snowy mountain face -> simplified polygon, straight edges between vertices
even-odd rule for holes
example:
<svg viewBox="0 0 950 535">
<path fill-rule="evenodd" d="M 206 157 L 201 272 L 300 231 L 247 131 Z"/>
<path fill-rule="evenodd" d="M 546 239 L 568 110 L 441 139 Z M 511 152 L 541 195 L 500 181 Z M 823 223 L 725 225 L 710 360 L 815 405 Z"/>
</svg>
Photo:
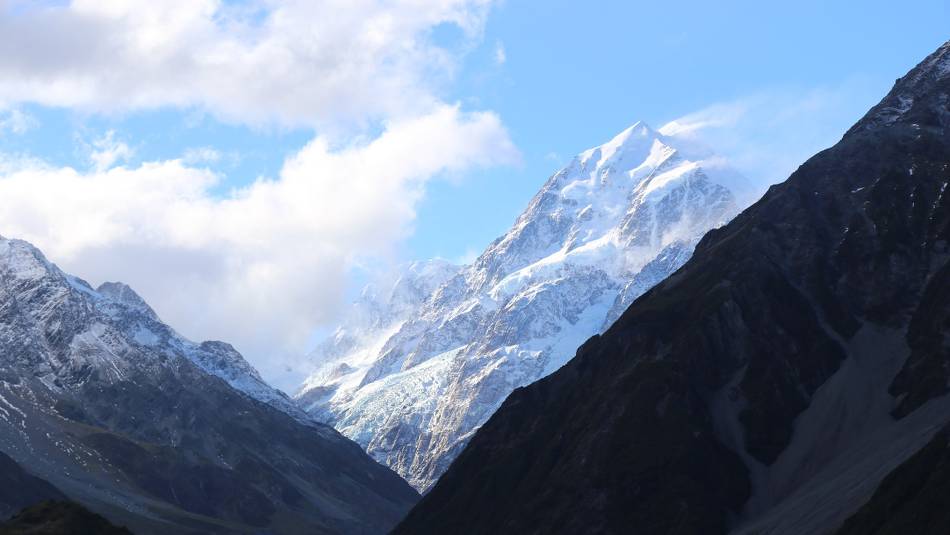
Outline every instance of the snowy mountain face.
<svg viewBox="0 0 950 535">
<path fill-rule="evenodd" d="M 569 360 L 582 342 L 607 328 L 634 299 L 684 264 L 702 234 L 729 221 L 738 211 L 748 188 L 743 178 L 705 150 L 637 123 L 605 144 L 581 153 L 566 167 L 551 177 L 507 233 L 491 244 L 472 265 L 454 271 L 440 270 L 441 281 L 426 297 L 405 308 L 401 314 L 373 320 L 371 328 L 350 321 L 312 355 L 323 366 L 303 386 L 297 397 L 307 411 L 359 442 L 375 458 L 393 468 L 418 489 L 426 489 L 442 474 L 470 437 L 512 391 L 549 374 Z"/>
<path fill-rule="evenodd" d="M 214 341 L 195 343 L 185 339 L 162 321 L 144 300 L 124 283 L 107 282 L 94 289 L 82 279 L 65 274 L 45 259 L 40 252 L 25 242 L 0 239 L 0 262 L 4 262 L 14 277 L 50 278 L 62 284 L 57 297 L 74 304 L 95 319 L 99 328 L 115 328 L 124 338 L 135 345 L 155 351 L 167 356 L 184 356 L 206 372 L 224 380 L 232 387 L 258 400 L 269 404 L 295 417 L 307 420 L 306 416 L 287 395 L 268 385 L 259 374 L 230 344 Z M 110 372 L 121 378 L 121 371 L 116 364 Z"/>
<path fill-rule="evenodd" d="M 316 423 L 283 393 L 269 387 L 234 348 L 223 342 L 192 343 L 176 333 L 127 285 L 108 282 L 95 289 L 80 279 L 64 273 L 27 242 L 0 238 L 0 451 L 22 467 L 93 510 L 133 528 L 136 533 L 203 532 L 288 532 L 279 525 L 291 517 L 304 532 L 385 532 L 417 498 L 414 491 L 389 470 L 375 463 L 355 444 L 323 424 Z"/>
<path fill-rule="evenodd" d="M 138 345 L 159 351 L 167 355 L 182 355 L 207 373 L 222 379 L 232 387 L 258 400 L 269 404 L 297 418 L 308 419 L 286 394 L 268 385 L 254 368 L 229 344 L 218 341 L 192 342 L 182 337 L 170 327 L 162 322 L 146 302 L 126 284 L 107 281 L 94 290 L 86 282 L 74 277 L 63 275 L 73 288 L 81 293 L 95 310 L 102 313 L 109 323 L 115 326 L 129 339 Z"/>
<path fill-rule="evenodd" d="M 443 284 L 459 272 L 460 267 L 441 259 L 410 263 L 400 268 L 393 277 L 381 279 L 365 287 L 360 296 L 352 305 L 343 323 L 311 353 L 310 359 L 318 368 L 304 383 L 297 398 L 299 404 L 309 407 L 312 414 L 319 420 L 326 421 L 334 419 L 334 415 L 325 411 L 328 401 L 335 396 L 355 390 L 375 362 L 383 345 L 416 313 L 428 297 Z"/>
</svg>

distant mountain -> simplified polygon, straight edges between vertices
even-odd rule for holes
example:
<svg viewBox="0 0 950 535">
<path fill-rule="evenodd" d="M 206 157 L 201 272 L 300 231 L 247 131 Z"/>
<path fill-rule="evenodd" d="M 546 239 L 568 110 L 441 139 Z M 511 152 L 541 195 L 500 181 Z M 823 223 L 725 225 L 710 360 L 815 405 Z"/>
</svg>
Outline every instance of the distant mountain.
<svg viewBox="0 0 950 535">
<path fill-rule="evenodd" d="M 0 450 L 37 478 L 45 480 L 76 501 L 139 534 L 179 532 L 382 533 L 392 526 L 419 496 L 393 472 L 373 461 L 356 445 L 326 426 L 313 422 L 284 395 L 265 384 L 254 369 L 230 346 L 220 342 L 191 343 L 163 324 L 143 300 L 124 284 L 108 283 L 94 289 L 78 278 L 65 274 L 27 242 L 0 238 Z"/>
<path fill-rule="evenodd" d="M 182 337 L 170 327 L 164 324 L 144 300 L 125 284 L 113 282 L 104 283 L 94 290 L 83 280 L 66 275 L 66 280 L 74 290 L 84 294 L 98 310 L 105 314 L 114 325 L 122 331 L 126 338 L 138 346 L 183 356 L 207 373 L 222 379 L 234 388 L 256 399 L 281 410 L 298 419 L 309 420 L 294 402 L 285 394 L 267 384 L 253 367 L 229 344 L 217 341 L 194 343 Z"/>
<path fill-rule="evenodd" d="M 896 83 L 892 91 L 831 148 L 816 155 L 729 224 L 705 235 L 687 264 L 634 302 L 611 328 L 583 344 L 572 361 L 552 375 L 512 394 L 394 533 L 789 533 L 892 533 L 945 533 L 950 483 L 946 432 L 937 433 L 950 419 L 950 155 L 950 41 Z"/>
<path fill-rule="evenodd" d="M 296 398 L 310 413 L 364 446 L 371 456 L 396 470 L 418 489 L 428 488 L 446 469 L 477 428 L 485 422 L 511 391 L 545 376 L 562 366 L 582 341 L 608 327 L 631 301 L 682 265 L 703 233 L 730 220 L 748 199 L 750 188 L 747 181 L 705 148 L 637 123 L 602 145 L 584 152 L 550 178 L 507 233 L 496 240 L 469 266 L 461 268 L 439 263 L 414 264 L 383 291 L 369 290 L 355 307 L 355 319 L 347 322 L 311 356 L 321 367 L 304 384 Z"/>
</svg>

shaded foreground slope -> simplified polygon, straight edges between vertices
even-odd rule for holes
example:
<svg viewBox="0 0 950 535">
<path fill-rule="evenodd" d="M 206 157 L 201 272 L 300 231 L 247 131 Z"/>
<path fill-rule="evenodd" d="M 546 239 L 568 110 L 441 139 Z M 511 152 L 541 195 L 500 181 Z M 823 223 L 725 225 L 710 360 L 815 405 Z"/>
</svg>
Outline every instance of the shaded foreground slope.
<svg viewBox="0 0 950 535">
<path fill-rule="evenodd" d="M 927 534 L 950 533 L 950 442 L 950 428 L 945 427 L 921 450 L 885 478 L 871 500 L 852 517 L 847 520 L 839 531 L 839 535 L 880 535 Z"/>
<path fill-rule="evenodd" d="M 818 154 L 725 227 L 708 233 L 687 265 L 635 302 L 607 332 L 586 342 L 571 362 L 546 379 L 515 391 L 476 435 L 435 487 L 396 529 L 394 533 L 721 533 L 725 532 L 818 533 L 831 531 L 870 497 L 882 477 L 924 445 L 950 417 L 946 394 L 950 355 L 946 333 L 950 332 L 950 195 L 945 194 L 950 175 L 950 46 L 949 42 L 897 82 L 893 90 L 832 148 Z"/>
<path fill-rule="evenodd" d="M 24 509 L 8 520 L 0 524 L 0 535 L 132 535 L 128 529 L 115 526 L 102 517 L 91 512 L 79 505 L 71 502 L 59 501 L 43 501 Z"/>
<path fill-rule="evenodd" d="M 0 452 L 0 520 L 8 518 L 13 513 L 33 504 L 46 500 L 52 500 L 65 499 L 65 495 L 49 483 L 30 474 L 8 456 Z"/>
</svg>

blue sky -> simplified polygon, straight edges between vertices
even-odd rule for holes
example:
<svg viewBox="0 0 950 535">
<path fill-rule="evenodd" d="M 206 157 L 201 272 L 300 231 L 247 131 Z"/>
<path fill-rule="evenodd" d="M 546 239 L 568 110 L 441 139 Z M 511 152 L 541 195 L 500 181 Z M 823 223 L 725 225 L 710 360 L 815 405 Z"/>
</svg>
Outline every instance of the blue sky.
<svg viewBox="0 0 950 535">
<path fill-rule="evenodd" d="M 658 128 L 672 119 L 703 121 L 705 141 L 762 184 L 782 179 L 810 154 L 831 144 L 891 87 L 893 81 L 947 39 L 950 4 L 945 1 L 885 2 L 543 2 L 472 0 L 345 2 L 171 0 L 162 3 L 77 1 L 40 3 L 0 0 L 0 234 L 31 239 L 63 267 L 91 281 L 125 280 L 138 289 L 163 317 L 190 337 L 233 340 L 268 377 L 280 383 L 303 374 L 301 357 L 315 334 L 331 327 L 369 272 L 401 261 L 439 256 L 455 260 L 469 259 L 506 230 L 546 178 L 578 152 L 605 141 L 638 119 Z"/>
</svg>

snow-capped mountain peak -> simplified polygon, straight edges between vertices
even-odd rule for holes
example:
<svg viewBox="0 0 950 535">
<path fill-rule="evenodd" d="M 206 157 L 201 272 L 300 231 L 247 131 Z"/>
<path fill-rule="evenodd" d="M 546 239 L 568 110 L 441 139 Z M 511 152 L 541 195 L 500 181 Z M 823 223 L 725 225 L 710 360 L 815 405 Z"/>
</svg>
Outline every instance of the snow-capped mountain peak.
<svg viewBox="0 0 950 535">
<path fill-rule="evenodd" d="M 115 302 L 153 316 L 158 317 L 155 313 L 142 297 L 137 294 L 132 288 L 125 284 L 120 282 L 104 282 L 95 291 L 101 295 L 110 299 Z"/>
<path fill-rule="evenodd" d="M 549 178 L 508 232 L 494 241 L 470 266 L 443 272 L 439 284 L 420 285 L 412 305 L 370 326 L 350 319 L 311 355 L 319 369 L 302 387 L 298 397 L 306 409 L 363 445 L 372 456 L 399 472 L 418 488 L 425 489 L 441 474 L 473 433 L 514 389 L 549 374 L 565 363 L 583 341 L 609 325 L 631 301 L 683 264 L 703 233 L 728 221 L 740 208 L 733 188 L 738 175 L 719 158 L 689 140 L 665 135 L 639 121 L 603 144 L 578 154 L 567 166 Z M 416 271 L 412 276 L 425 278 L 427 274 Z"/>
<path fill-rule="evenodd" d="M 638 121 L 602 145 L 584 151 L 578 157 L 584 165 L 592 164 L 597 169 L 601 169 L 613 163 L 619 163 L 625 160 L 629 162 L 641 162 L 652 149 L 654 144 L 658 139 L 659 134 L 643 122 Z"/>
<path fill-rule="evenodd" d="M 118 379 L 125 375 L 129 362 L 121 359 L 107 362 L 89 362 L 82 360 L 84 355 L 93 351 L 81 347 L 102 347 L 104 354 L 117 354 L 134 349 L 155 359 L 142 365 L 157 365 L 165 358 L 186 358 L 206 372 L 222 379 L 231 386 L 253 398 L 269 404 L 302 420 L 308 419 L 286 395 L 267 384 L 253 367 L 230 345 L 219 342 L 193 343 L 162 322 L 153 309 L 131 288 L 123 283 L 107 282 L 94 289 L 82 279 L 65 273 L 47 259 L 37 248 L 25 241 L 0 238 L 0 280 L 8 280 L 12 301 L 25 310 L 35 323 L 33 329 L 57 331 L 56 340 L 70 340 L 72 357 L 49 361 L 42 368 L 48 370 L 50 384 L 68 385 L 84 378 L 75 371 L 100 368 L 103 376 Z"/>
<path fill-rule="evenodd" d="M 7 239 L 0 236 L 0 262 L 6 274 L 18 280 L 35 280 L 46 276 L 54 268 L 37 249 L 25 241 Z"/>
</svg>

